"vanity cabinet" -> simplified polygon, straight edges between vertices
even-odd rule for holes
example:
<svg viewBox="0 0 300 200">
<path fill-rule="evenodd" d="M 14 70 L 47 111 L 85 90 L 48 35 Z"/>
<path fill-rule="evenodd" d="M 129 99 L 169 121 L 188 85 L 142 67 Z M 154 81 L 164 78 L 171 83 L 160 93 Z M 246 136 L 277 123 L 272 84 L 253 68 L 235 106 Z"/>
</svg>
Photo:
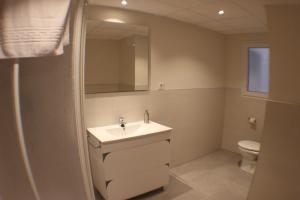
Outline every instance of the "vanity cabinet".
<svg viewBox="0 0 300 200">
<path fill-rule="evenodd" d="M 142 137 L 130 138 L 114 142 L 102 143 L 93 134 L 89 133 L 89 151 L 94 185 L 96 188 L 106 200 L 122 200 L 137 196 L 142 194 L 167 185 L 169 181 L 169 174 L 171 131 L 166 131 L 155 134 L 150 134 Z"/>
</svg>

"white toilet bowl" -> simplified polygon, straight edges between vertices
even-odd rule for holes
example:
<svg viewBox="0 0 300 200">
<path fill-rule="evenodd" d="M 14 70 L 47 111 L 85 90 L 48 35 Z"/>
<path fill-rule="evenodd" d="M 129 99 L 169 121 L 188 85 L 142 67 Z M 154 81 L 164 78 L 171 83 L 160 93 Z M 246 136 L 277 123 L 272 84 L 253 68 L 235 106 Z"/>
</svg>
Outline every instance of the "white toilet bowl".
<svg viewBox="0 0 300 200">
<path fill-rule="evenodd" d="M 242 161 L 241 159 L 240 167 L 242 170 L 253 174 L 255 170 L 256 166 L 256 164 L 260 150 L 260 143 L 253 141 L 247 140 L 243 140 L 238 142 L 238 147 L 240 152 L 242 156 Z"/>
</svg>

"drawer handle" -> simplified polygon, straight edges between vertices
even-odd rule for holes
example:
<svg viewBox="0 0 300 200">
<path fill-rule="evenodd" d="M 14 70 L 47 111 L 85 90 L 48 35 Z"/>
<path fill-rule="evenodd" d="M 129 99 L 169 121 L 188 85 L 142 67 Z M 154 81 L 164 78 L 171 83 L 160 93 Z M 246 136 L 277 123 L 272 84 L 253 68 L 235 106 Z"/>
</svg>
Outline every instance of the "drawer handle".
<svg viewBox="0 0 300 200">
<path fill-rule="evenodd" d="M 166 139 L 167 142 L 171 143 L 171 139 Z"/>
<path fill-rule="evenodd" d="M 101 145 L 99 144 L 96 146 L 92 143 L 89 141 L 88 142 L 92 147 L 96 149 L 101 147 Z"/>
<path fill-rule="evenodd" d="M 111 180 L 110 180 L 106 181 L 105 185 L 106 183 L 106 189 L 111 182 L 113 181 Z"/>
<path fill-rule="evenodd" d="M 167 163 L 166 166 L 170 167 L 170 163 Z"/>
<path fill-rule="evenodd" d="M 96 149 L 101 147 L 100 143 L 98 141 L 98 144 L 96 146 L 91 142 L 88 140 L 88 142 L 92 147 Z M 89 135 L 86 137 L 90 138 L 92 136 Z"/>
<path fill-rule="evenodd" d="M 103 153 L 103 162 L 104 162 L 106 158 L 110 153 L 110 152 L 106 153 Z"/>
</svg>

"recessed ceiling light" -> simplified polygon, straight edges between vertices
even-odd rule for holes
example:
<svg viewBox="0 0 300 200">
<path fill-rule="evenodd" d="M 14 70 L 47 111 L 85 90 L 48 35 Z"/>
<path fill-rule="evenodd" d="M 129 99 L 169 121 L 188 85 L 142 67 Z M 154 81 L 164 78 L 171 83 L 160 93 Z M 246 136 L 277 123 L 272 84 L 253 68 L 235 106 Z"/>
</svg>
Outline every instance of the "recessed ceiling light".
<svg viewBox="0 0 300 200">
<path fill-rule="evenodd" d="M 128 4 L 127 0 L 122 0 L 121 3 L 122 5 L 126 6 Z"/>
<path fill-rule="evenodd" d="M 109 18 L 104 20 L 105 22 L 118 23 L 123 23 L 125 22 L 119 19 L 113 18 Z"/>
<path fill-rule="evenodd" d="M 224 15 L 225 11 L 224 13 L 224 10 L 219 10 L 218 13 L 220 15 Z"/>
</svg>

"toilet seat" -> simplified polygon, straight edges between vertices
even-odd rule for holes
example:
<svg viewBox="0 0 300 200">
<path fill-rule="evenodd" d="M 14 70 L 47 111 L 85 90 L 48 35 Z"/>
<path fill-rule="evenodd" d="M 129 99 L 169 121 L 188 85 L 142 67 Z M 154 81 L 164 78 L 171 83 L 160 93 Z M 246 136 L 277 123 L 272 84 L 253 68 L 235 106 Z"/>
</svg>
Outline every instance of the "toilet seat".
<svg viewBox="0 0 300 200">
<path fill-rule="evenodd" d="M 260 149 L 260 143 L 254 141 L 246 140 L 242 140 L 244 141 L 240 141 L 239 140 L 238 145 L 240 148 L 245 150 L 248 151 L 255 153 L 259 153 Z"/>
</svg>

